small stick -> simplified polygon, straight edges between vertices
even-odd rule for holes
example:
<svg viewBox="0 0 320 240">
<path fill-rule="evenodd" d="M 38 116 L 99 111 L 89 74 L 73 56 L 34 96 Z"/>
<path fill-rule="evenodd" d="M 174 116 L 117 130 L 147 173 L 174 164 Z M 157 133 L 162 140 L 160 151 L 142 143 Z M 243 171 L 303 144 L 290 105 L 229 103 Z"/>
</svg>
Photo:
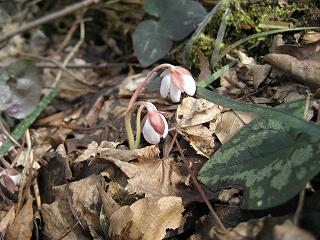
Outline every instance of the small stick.
<svg viewBox="0 0 320 240">
<path fill-rule="evenodd" d="M 8 131 L 3 124 L 2 120 L 0 118 L 0 130 L 2 130 L 3 134 L 9 139 L 17 146 L 21 148 L 22 147 L 20 143 L 12 137 L 10 133 Z"/>
<path fill-rule="evenodd" d="M 77 75 L 73 72 L 71 70 L 67 69 L 67 67 L 57 61 L 56 60 L 45 57 L 40 56 L 29 53 L 20 53 L 23 55 L 28 57 L 35 58 L 40 60 L 47 61 L 52 63 L 54 67 L 59 68 L 66 72 L 68 74 L 73 77 L 78 81 L 83 84 L 84 80 Z M 38 67 L 38 64 L 35 65 Z"/>
<path fill-rule="evenodd" d="M 58 18 L 60 18 L 64 16 L 72 13 L 83 8 L 85 8 L 92 4 L 96 4 L 101 0 L 84 0 L 84 1 L 68 6 L 56 12 L 54 12 L 45 16 L 30 22 L 22 25 L 16 29 L 3 35 L 0 39 L 0 43 L 2 43 L 6 41 L 19 34 L 29 30 L 35 27 L 43 24 Z M 112 3 L 115 1 L 110 1 L 107 3 Z"/>
<path fill-rule="evenodd" d="M 81 22 L 80 25 L 80 39 L 76 45 L 73 48 L 67 56 L 64 61 L 62 65 L 64 67 L 69 63 L 71 59 L 74 55 L 79 49 L 83 42 L 85 37 L 85 27 L 83 22 Z M 54 87 L 57 86 L 61 78 L 62 74 L 62 70 L 60 69 L 56 77 L 55 81 L 53 85 Z"/>
<path fill-rule="evenodd" d="M 182 150 L 180 145 L 177 139 L 175 139 L 175 142 L 177 146 L 180 153 L 182 159 L 188 171 L 195 186 L 201 195 L 202 197 L 209 209 L 213 218 L 213 220 L 217 227 L 223 230 L 226 230 L 224 226 L 213 208 L 207 197 L 201 187 L 197 179 L 188 164 L 188 162 L 185 157 Z"/>
</svg>

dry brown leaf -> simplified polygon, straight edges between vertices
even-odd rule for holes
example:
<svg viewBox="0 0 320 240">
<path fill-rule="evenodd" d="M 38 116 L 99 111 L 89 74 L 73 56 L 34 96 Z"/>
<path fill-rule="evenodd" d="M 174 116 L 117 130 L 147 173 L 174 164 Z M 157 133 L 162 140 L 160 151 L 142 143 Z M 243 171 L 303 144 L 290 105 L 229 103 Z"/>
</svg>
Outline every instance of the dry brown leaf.
<svg viewBox="0 0 320 240">
<path fill-rule="evenodd" d="M 5 239 L 12 240 L 18 240 L 27 239 L 25 240 L 31 239 L 33 228 L 33 210 L 32 206 L 33 200 L 32 198 L 29 198 L 25 204 L 19 212 L 15 218 L 13 222 L 8 228 L 5 237 Z"/>
<path fill-rule="evenodd" d="M 309 42 L 315 42 L 320 40 L 320 33 L 311 31 L 306 33 L 305 33 L 303 37 L 303 40 Z"/>
<path fill-rule="evenodd" d="M 256 219 L 241 223 L 234 228 L 230 230 L 220 231 L 217 228 L 216 234 L 218 239 L 221 240 L 237 239 L 239 240 L 244 239 L 242 240 L 249 239 L 256 239 L 258 235 L 261 231 L 264 225 L 264 219 Z"/>
<path fill-rule="evenodd" d="M 306 231 L 300 228 L 294 224 L 289 220 L 287 220 L 281 225 L 277 225 L 274 227 L 273 234 L 274 240 L 314 240 L 316 239 L 313 235 Z"/>
<path fill-rule="evenodd" d="M 196 99 L 191 97 L 187 97 L 182 100 L 182 101 L 178 108 L 176 113 L 176 117 L 177 127 L 180 128 L 184 128 L 193 126 L 208 122 L 216 118 L 216 116 L 220 114 L 223 108 L 219 106 L 204 99 Z"/>
<path fill-rule="evenodd" d="M 71 200 L 72 210 L 74 214 L 79 217 L 80 216 L 84 223 L 84 224 L 98 232 L 101 231 L 100 226 L 99 218 L 96 218 L 99 214 L 101 206 L 100 199 L 100 195 L 98 189 L 99 187 L 103 187 L 104 181 L 103 177 L 95 175 L 92 175 L 88 177 L 75 182 L 72 182 L 69 187 Z"/>
<path fill-rule="evenodd" d="M 122 207 L 113 214 L 110 220 L 109 236 L 113 239 L 152 240 L 159 240 L 165 237 L 167 229 L 176 229 L 183 224 L 183 214 L 184 208 L 182 204 L 182 199 L 179 197 L 163 197 L 161 198 L 144 198 L 137 201 L 130 206 L 126 206 Z"/>
<path fill-rule="evenodd" d="M 63 186 L 54 187 L 55 197 L 55 201 L 50 204 L 42 204 L 41 210 L 44 226 L 43 233 L 50 239 L 58 239 L 62 237 L 67 231 L 72 230 L 62 239 L 67 240 L 85 240 L 88 238 L 83 235 L 81 228 L 78 224 L 74 229 L 73 226 L 77 221 L 74 217 L 71 211 L 68 201 L 66 191 L 66 185 L 61 185 Z"/>
<path fill-rule="evenodd" d="M 276 54 L 272 53 L 265 56 L 264 59 L 274 67 L 293 77 L 302 83 L 307 85 L 316 90 L 316 89 L 320 88 L 320 62 L 315 60 L 299 60 L 295 57 L 284 54 Z M 319 52 L 318 54 L 320 54 L 320 50 Z"/>
<path fill-rule="evenodd" d="M 230 111 L 226 111 L 217 117 L 217 120 L 211 125 L 214 125 L 214 129 L 213 127 L 214 132 L 222 144 L 226 142 L 245 125 L 252 121 L 253 118 L 251 114 L 240 112 Z"/>
<path fill-rule="evenodd" d="M 256 64 L 255 60 L 251 57 L 248 57 L 247 54 L 243 53 L 240 51 L 236 51 L 237 54 L 241 64 L 248 65 L 256 65 Z"/>
<path fill-rule="evenodd" d="M 215 137 L 213 136 L 214 130 L 211 126 L 207 127 L 202 125 L 197 125 L 191 127 L 185 128 L 182 130 L 178 130 L 181 135 L 187 140 L 195 151 L 199 154 L 208 158 L 214 153 L 215 145 Z"/>
<path fill-rule="evenodd" d="M 230 96 L 239 96 L 243 93 L 243 89 L 247 86 L 245 84 L 238 79 L 237 72 L 235 68 L 224 73 L 223 76 L 220 77 L 220 83 L 221 87 L 217 88 L 218 92 L 223 95 Z"/>
<path fill-rule="evenodd" d="M 1 217 L 0 226 L 0 236 L 4 236 L 6 230 L 9 225 L 12 225 L 12 223 L 15 217 L 15 206 L 11 206 L 11 207 L 8 212 L 5 213 L 5 216 L 2 211 L 1 214 L 0 219 Z"/>
<path fill-rule="evenodd" d="M 119 144 L 117 143 L 116 143 L 104 141 L 99 145 L 95 142 L 93 141 L 84 152 L 83 154 L 78 157 L 75 161 L 75 162 L 79 162 L 87 160 L 91 157 L 95 157 L 97 156 L 101 158 L 105 158 L 112 157 L 116 158 L 119 160 L 128 162 L 129 161 L 139 158 L 147 158 L 145 159 L 156 157 L 160 152 L 159 148 L 158 147 L 154 145 L 139 149 L 129 150 L 118 149 L 114 148 Z"/>
<path fill-rule="evenodd" d="M 129 193 L 145 194 L 146 197 L 154 197 L 175 195 L 177 190 L 176 189 L 176 185 L 183 182 L 180 174 L 172 158 L 166 158 L 162 159 L 156 158 L 146 160 L 140 159 L 136 162 L 129 163 L 121 161 L 115 158 L 107 158 L 105 159 L 112 162 L 128 177 L 126 189 Z"/>
<path fill-rule="evenodd" d="M 297 83 L 287 82 L 288 83 L 283 83 L 278 86 L 271 87 L 270 89 L 274 91 L 274 93 L 272 97 L 274 99 L 281 103 L 286 102 L 294 101 L 300 99 L 306 98 L 307 92 L 310 91 L 309 88 L 301 84 Z"/>
<path fill-rule="evenodd" d="M 196 50 L 199 60 L 200 73 L 198 77 L 200 80 L 204 79 L 210 76 L 211 74 L 211 72 L 208 59 L 207 58 L 202 51 L 198 48 L 196 48 Z"/>
<path fill-rule="evenodd" d="M 201 125 L 216 119 L 221 113 L 223 108 L 215 104 L 210 102 L 203 99 L 197 99 L 190 97 L 186 97 L 188 98 L 184 98 L 177 110 L 176 115 L 177 128 L 179 132 L 190 144 L 198 153 L 204 156 L 208 157 L 212 155 L 214 150 L 214 141 L 213 132 L 212 128 Z"/>
<path fill-rule="evenodd" d="M 257 239 L 258 234 L 263 230 L 264 222 L 265 218 L 259 219 L 250 220 L 247 222 L 243 222 L 239 224 L 234 228 L 230 229 L 226 229 L 224 230 L 216 228 L 210 216 L 206 215 L 206 216 L 201 217 L 197 227 L 198 231 L 202 238 L 207 240 L 212 239 L 225 240 L 238 239 L 236 240 Z"/>
<path fill-rule="evenodd" d="M 119 96 L 131 96 L 132 94 L 136 89 L 144 80 L 147 74 L 147 72 L 143 72 L 141 73 L 127 76 L 122 82 L 119 87 Z"/>
<path fill-rule="evenodd" d="M 320 40 L 318 40 L 318 41 L 304 45 L 305 46 L 289 45 L 289 44 L 277 46 L 272 52 L 272 53 L 279 54 L 288 55 L 293 57 L 299 60 L 304 60 L 309 59 L 316 53 L 320 50 Z"/>
</svg>

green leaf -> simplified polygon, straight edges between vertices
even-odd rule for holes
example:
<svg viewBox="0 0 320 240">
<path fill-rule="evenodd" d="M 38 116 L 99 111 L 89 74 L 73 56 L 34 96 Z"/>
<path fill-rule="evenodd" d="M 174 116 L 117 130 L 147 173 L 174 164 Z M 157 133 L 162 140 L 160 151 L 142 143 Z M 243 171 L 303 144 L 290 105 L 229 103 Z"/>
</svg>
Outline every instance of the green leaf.
<svg viewBox="0 0 320 240">
<path fill-rule="evenodd" d="M 318 157 L 320 153 L 320 136 L 311 136 L 291 127 L 285 122 L 271 118 L 257 117 L 256 119 L 244 127 L 215 153 L 211 159 L 207 161 L 199 173 L 199 178 L 203 183 L 216 189 L 226 186 L 237 186 L 243 189 L 243 196 L 242 207 L 249 209 L 264 209 L 276 206 L 285 202 L 293 197 L 304 188 L 306 183 L 316 175 L 320 170 L 320 165 L 318 161 Z M 304 101 L 298 101 L 285 105 L 281 105 L 278 110 L 284 112 L 289 112 L 297 117 L 302 118 L 305 104 Z"/>
<path fill-rule="evenodd" d="M 198 2 L 191 0 L 160 0 L 161 4 L 159 16 L 160 18 L 159 24 L 167 33 L 170 38 L 176 41 L 182 40 L 184 38 L 192 32 L 202 20 L 206 15 L 207 13 L 204 7 Z"/>
<path fill-rule="evenodd" d="M 320 136 L 320 127 L 315 124 L 311 122 L 306 121 L 280 109 L 269 107 L 264 107 L 254 104 L 250 104 L 232 99 L 228 97 L 223 96 L 213 91 L 207 90 L 208 89 L 197 87 L 197 95 L 209 101 L 214 103 L 237 111 L 250 112 L 256 113 L 259 116 L 263 116 L 264 118 L 268 118 L 276 120 L 280 122 L 285 122 L 289 126 L 293 128 L 298 129 L 303 132 L 311 136 L 317 137 Z"/>
<path fill-rule="evenodd" d="M 172 47 L 172 42 L 164 32 L 164 31 L 157 22 L 150 20 L 144 21 L 140 23 L 135 31 L 132 36 L 134 52 L 138 59 L 141 65 L 145 67 L 150 65 L 165 56 Z"/>
</svg>

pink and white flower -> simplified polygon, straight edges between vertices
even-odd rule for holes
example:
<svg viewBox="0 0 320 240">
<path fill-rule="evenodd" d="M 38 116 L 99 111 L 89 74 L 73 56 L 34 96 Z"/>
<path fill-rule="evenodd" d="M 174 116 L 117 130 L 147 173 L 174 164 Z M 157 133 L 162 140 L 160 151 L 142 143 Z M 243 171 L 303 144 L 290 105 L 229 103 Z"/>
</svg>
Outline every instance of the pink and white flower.
<svg viewBox="0 0 320 240">
<path fill-rule="evenodd" d="M 160 93 L 163 98 L 166 98 L 169 94 L 170 92 L 170 97 L 173 102 L 179 102 L 181 97 L 181 93 L 186 92 L 189 96 L 193 96 L 195 94 L 196 88 L 196 84 L 194 79 L 189 71 L 182 67 L 178 66 L 171 66 L 163 72 L 160 76 L 162 80 L 160 88 Z"/>
<path fill-rule="evenodd" d="M 168 126 L 167 122 L 165 118 L 162 114 L 158 112 L 157 108 L 152 104 L 150 103 L 146 103 L 147 110 L 148 112 L 145 118 L 144 125 L 142 129 L 142 132 L 144 137 L 146 141 L 152 144 L 158 144 L 160 141 L 160 137 L 164 138 L 167 136 L 168 132 Z"/>
</svg>

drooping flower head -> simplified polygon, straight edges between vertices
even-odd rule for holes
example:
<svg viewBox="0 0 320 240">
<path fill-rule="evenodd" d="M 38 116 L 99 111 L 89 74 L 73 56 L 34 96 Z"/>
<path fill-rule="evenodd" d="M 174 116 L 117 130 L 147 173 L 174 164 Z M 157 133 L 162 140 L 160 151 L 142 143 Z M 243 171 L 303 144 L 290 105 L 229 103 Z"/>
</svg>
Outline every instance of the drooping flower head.
<svg viewBox="0 0 320 240">
<path fill-rule="evenodd" d="M 168 125 L 166 120 L 164 116 L 160 113 L 158 111 L 154 105 L 146 101 L 145 105 L 146 107 L 148 112 L 145 118 L 144 127 L 143 125 L 142 132 L 144 137 L 146 141 L 152 144 L 156 144 L 160 142 L 161 137 L 165 138 L 167 136 L 168 132 Z"/>
<path fill-rule="evenodd" d="M 133 107 L 139 94 L 142 90 L 147 84 L 149 80 L 153 78 L 155 73 L 160 70 L 164 70 L 160 75 L 162 79 L 160 90 L 160 93 L 162 97 L 166 98 L 170 92 L 170 97 L 173 102 L 179 102 L 181 97 L 181 93 L 186 92 L 188 95 L 193 96 L 196 90 L 196 86 L 195 81 L 190 72 L 184 68 L 179 66 L 175 66 L 170 64 L 161 64 L 152 69 L 148 74 L 143 82 L 141 83 L 132 96 L 128 105 L 127 112 Z"/>
<path fill-rule="evenodd" d="M 162 72 L 160 76 L 162 79 L 160 90 L 160 93 L 163 98 L 166 98 L 170 92 L 170 97 L 173 102 L 179 102 L 181 97 L 181 93 L 186 92 L 189 96 L 193 96 L 195 94 L 196 88 L 195 80 L 193 78 L 190 72 L 184 68 L 179 66 L 172 66 Z"/>
</svg>

